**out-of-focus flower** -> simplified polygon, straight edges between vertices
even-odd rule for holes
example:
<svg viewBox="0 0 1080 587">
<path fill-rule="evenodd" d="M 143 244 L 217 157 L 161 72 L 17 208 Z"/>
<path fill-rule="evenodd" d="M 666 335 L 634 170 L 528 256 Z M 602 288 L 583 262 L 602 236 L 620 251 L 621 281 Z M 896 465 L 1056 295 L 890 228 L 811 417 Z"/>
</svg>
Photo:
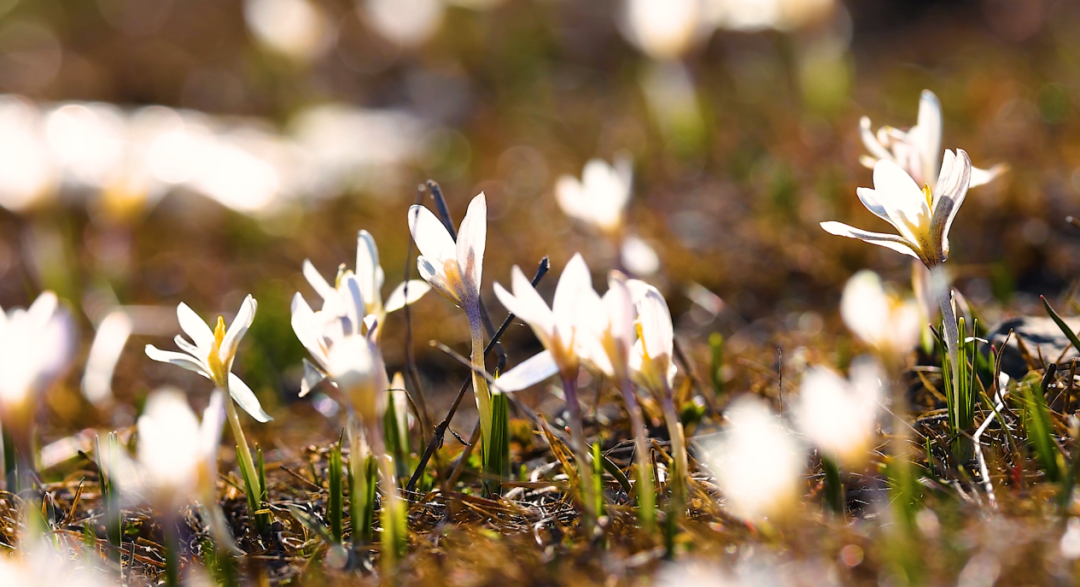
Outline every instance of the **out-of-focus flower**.
<svg viewBox="0 0 1080 587">
<path fill-rule="evenodd" d="M 409 47 L 421 44 L 433 35 L 442 21 L 444 6 L 442 0 L 363 0 L 363 12 L 367 21 L 378 34 L 399 45 Z"/>
<path fill-rule="evenodd" d="M 883 376 L 876 362 L 863 360 L 852 364 L 850 382 L 826 367 L 814 367 L 804 375 L 800 389 L 800 394 L 793 409 L 794 421 L 801 432 L 831 460 L 850 466 L 857 466 L 866 462 L 875 434 L 880 402 L 884 395 L 881 382 Z"/>
<path fill-rule="evenodd" d="M 470 312 L 475 308 L 478 317 L 479 294 L 486 239 L 486 225 L 487 207 L 484 193 L 480 193 L 471 202 L 459 228 L 456 242 L 447 229 L 432 212 L 423 206 L 415 205 L 410 207 L 408 219 L 411 234 L 421 254 L 417 259 L 420 276 L 446 298 Z"/>
<path fill-rule="evenodd" d="M 115 574 L 111 574 L 104 566 L 98 567 L 91 563 L 96 557 L 86 557 L 72 558 L 69 554 L 69 550 L 78 546 L 69 542 L 70 538 L 62 534 L 52 534 L 35 539 L 25 537 L 20 541 L 19 552 L 14 556 L 0 556 L 0 585 L 11 586 L 48 585 L 67 587 L 108 587 L 116 584 Z M 62 543 L 59 549 L 54 541 Z"/>
<path fill-rule="evenodd" d="M 333 37 L 328 33 L 329 21 L 320 7 L 309 0 L 246 0 L 244 8 L 244 16 L 249 28 L 263 45 L 296 61 L 305 62 L 310 61 L 322 55 L 329 47 Z"/>
<path fill-rule="evenodd" d="M 0 410 L 19 411 L 27 405 L 34 395 L 44 390 L 68 366 L 74 347 L 74 331 L 70 316 L 60 305 L 55 293 L 45 291 L 26 309 L 15 308 L 5 313 L 0 308 Z"/>
<path fill-rule="evenodd" d="M 557 202 L 566 214 L 581 221 L 592 225 L 608 233 L 614 233 L 621 227 L 623 212 L 631 196 L 632 168 L 628 158 L 617 158 L 614 167 L 599 159 L 591 160 L 585 165 L 581 180 L 569 175 L 563 175 L 557 181 L 555 188 Z"/>
<path fill-rule="evenodd" d="M 15 96 L 0 96 L 0 175 L 0 206 L 16 212 L 24 211 L 51 196 L 60 181 L 42 129 L 41 115 L 37 109 L 25 99 Z"/>
<path fill-rule="evenodd" d="M 186 303 L 180 303 L 177 309 L 178 320 L 182 330 L 191 338 L 190 342 L 177 334 L 174 340 L 183 352 L 163 351 L 151 345 L 146 346 L 145 351 L 148 357 L 154 360 L 173 364 L 195 372 L 213 381 L 216 387 L 228 391 L 233 400 L 257 421 L 266 422 L 272 419 L 262 408 L 258 399 L 250 388 L 237 376 L 230 371 L 239 344 L 254 319 L 257 305 L 254 297 L 247 295 L 230 327 L 226 330 L 223 317 L 219 316 L 213 331 Z"/>
<path fill-rule="evenodd" d="M 499 378 L 498 387 L 504 391 L 516 391 L 532 385 L 556 373 L 562 373 L 564 377 L 575 376 L 579 367 L 579 333 L 582 329 L 581 299 L 592 290 L 589 269 L 580 254 L 575 254 L 567 264 L 558 282 L 551 308 L 547 305 L 518 266 L 512 268 L 512 293 L 496 282 L 494 286 L 496 296 L 508 310 L 529 325 L 546 350 Z"/>
<path fill-rule="evenodd" d="M 387 313 L 420 299 L 430 288 L 424 281 L 412 280 L 408 282 L 408 299 L 406 300 L 404 283 L 394 290 L 384 308 L 380 291 L 384 280 L 384 273 L 379 264 L 377 248 L 371 235 L 365 231 L 359 231 L 356 271 L 339 270 L 336 287 L 330 285 L 307 259 L 303 264 L 303 273 L 315 291 L 323 300 L 322 308 L 314 312 L 299 292 L 295 295 L 292 304 L 292 325 L 295 333 L 317 362 L 318 368 L 305 360 L 305 371 L 300 393 L 301 398 L 323 380 L 331 368 L 330 355 L 335 344 L 347 337 L 366 337 L 373 343 L 377 342 L 380 327 Z"/>
<path fill-rule="evenodd" d="M 727 505 L 735 514 L 747 519 L 753 519 L 781 515 L 797 501 L 804 465 L 804 449 L 779 420 L 772 411 L 759 400 L 748 397 L 740 397 L 725 411 L 728 425 L 721 434 L 721 439 L 706 449 L 706 459 L 715 476 L 719 487 L 727 500 Z"/>
<path fill-rule="evenodd" d="M 702 0 L 625 0 L 621 26 L 625 37 L 651 58 L 661 60 L 676 58 L 682 54 L 707 31 Z"/>
<path fill-rule="evenodd" d="M 923 312 L 915 302 L 890 295 L 886 292 L 879 276 L 871 270 L 861 270 L 849 279 L 842 294 L 840 309 L 841 316 L 848 328 L 863 342 L 871 346 L 885 357 L 897 357 L 909 351 L 918 344 L 924 320 Z"/>
<path fill-rule="evenodd" d="M 935 94 L 929 90 L 922 90 L 916 125 L 905 132 L 889 126 L 881 127 L 876 134 L 872 132 L 870 119 L 865 116 L 860 119 L 860 131 L 863 142 L 870 154 L 862 156 L 859 160 L 867 167 L 874 168 L 880 159 L 894 162 L 907 172 L 918 185 L 927 185 L 936 190 L 940 175 L 939 158 L 942 152 L 943 120 L 940 102 Z M 1000 164 L 988 170 L 971 167 L 969 187 L 976 187 L 990 182 L 1007 169 L 1006 165 Z"/>
<path fill-rule="evenodd" d="M 933 268 L 943 263 L 949 255 L 948 233 L 967 192 L 971 175 L 970 159 L 965 151 L 958 149 L 955 154 L 951 151 L 946 151 L 936 187 L 932 189 L 928 186 L 920 187 L 905 170 L 888 159 L 879 160 L 874 167 L 874 189 L 858 187 L 857 194 L 864 206 L 880 218 L 887 221 L 899 232 L 899 236 L 865 231 L 834 221 L 820 223 L 821 227 L 831 234 L 853 238 L 888 248 L 919 259 L 928 267 Z"/>
<path fill-rule="evenodd" d="M 88 355 L 82 385 L 83 393 L 91 403 L 99 404 L 112 397 L 112 380 L 114 371 L 133 328 L 132 320 L 127 313 L 116 308 L 101 319 Z"/>
<path fill-rule="evenodd" d="M 837 0 L 705 0 L 706 11 L 708 20 L 720 28 L 750 32 L 767 29 L 773 29 L 781 31 L 791 31 L 824 19 L 837 8 Z"/>
<path fill-rule="evenodd" d="M 174 513 L 194 494 L 205 497 L 212 494 L 217 475 L 217 455 L 225 415 L 223 395 L 220 390 L 215 391 L 200 423 L 188 404 L 185 395 L 178 391 L 160 390 L 151 394 L 137 423 L 138 437 L 137 460 L 139 476 L 139 488 L 150 500 Z"/>
<path fill-rule="evenodd" d="M 385 386 L 378 386 L 379 378 L 376 367 L 376 361 L 372 343 L 367 338 L 360 336 L 346 336 L 331 347 L 328 356 L 328 373 L 348 400 L 361 420 L 369 426 L 381 416 L 386 406 Z"/>
<path fill-rule="evenodd" d="M 623 266 L 632 274 L 642 276 L 652 275 L 660 269 L 660 259 L 655 250 L 641 238 L 634 235 L 628 235 L 624 239 L 620 248 L 620 255 Z"/>
</svg>

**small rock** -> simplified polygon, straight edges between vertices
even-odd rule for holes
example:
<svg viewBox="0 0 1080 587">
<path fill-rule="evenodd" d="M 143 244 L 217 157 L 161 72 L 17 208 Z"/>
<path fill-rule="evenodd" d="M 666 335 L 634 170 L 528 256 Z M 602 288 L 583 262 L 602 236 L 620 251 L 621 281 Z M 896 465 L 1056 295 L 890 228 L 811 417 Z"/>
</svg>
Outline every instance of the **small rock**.
<svg viewBox="0 0 1080 587">
<path fill-rule="evenodd" d="M 1055 362 L 1065 351 L 1064 360 L 1078 356 L 1077 349 L 1072 347 L 1069 340 L 1053 320 L 1048 317 L 1039 317 L 1021 316 L 1008 319 L 992 327 L 986 337 L 995 348 L 1000 348 L 1009 332 L 1013 330 L 1013 335 L 1009 340 L 1002 355 L 1001 371 L 1015 378 L 1023 377 L 1028 371 L 1028 366 L 1021 353 L 1016 338 L 1021 337 L 1029 353 L 1037 359 L 1040 354 L 1047 363 Z M 1062 318 L 1074 332 L 1080 330 L 1080 317 Z"/>
</svg>

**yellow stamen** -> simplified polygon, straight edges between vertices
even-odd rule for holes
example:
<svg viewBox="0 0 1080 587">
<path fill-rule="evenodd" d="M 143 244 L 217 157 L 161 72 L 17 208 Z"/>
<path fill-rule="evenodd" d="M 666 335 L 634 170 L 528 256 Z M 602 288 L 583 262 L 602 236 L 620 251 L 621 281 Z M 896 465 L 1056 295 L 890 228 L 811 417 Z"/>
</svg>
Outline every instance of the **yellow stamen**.
<svg viewBox="0 0 1080 587">
<path fill-rule="evenodd" d="M 214 339 L 207 362 L 216 383 L 223 388 L 228 377 L 220 357 L 220 350 L 226 331 L 223 317 L 219 315 L 214 332 Z"/>
<path fill-rule="evenodd" d="M 933 207 L 933 200 L 931 188 L 925 184 L 922 190 L 928 206 L 932 213 Z"/>
</svg>

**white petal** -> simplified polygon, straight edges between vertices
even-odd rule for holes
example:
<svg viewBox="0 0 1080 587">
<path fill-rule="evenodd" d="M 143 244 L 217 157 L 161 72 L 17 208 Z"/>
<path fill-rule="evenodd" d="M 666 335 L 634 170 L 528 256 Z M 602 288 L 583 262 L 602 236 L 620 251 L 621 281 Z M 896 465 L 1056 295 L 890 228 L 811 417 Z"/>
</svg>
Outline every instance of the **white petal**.
<svg viewBox="0 0 1080 587">
<path fill-rule="evenodd" d="M 146 345 L 145 350 L 146 355 L 153 360 L 172 364 L 198 373 L 204 376 L 209 377 L 208 371 L 201 362 L 186 354 L 169 351 L 165 351 L 158 349 L 152 345 Z"/>
<path fill-rule="evenodd" d="M 345 314 L 348 319 L 350 331 L 346 334 L 362 334 L 361 330 L 364 318 L 367 314 L 365 301 L 362 295 L 360 283 L 355 274 L 348 274 L 341 279 L 340 288 L 341 295 L 345 301 Z"/>
<path fill-rule="evenodd" d="M 479 300 L 479 294 L 482 277 L 482 268 L 486 242 L 487 209 L 485 194 L 482 192 L 471 201 L 466 214 L 459 228 L 458 239 L 456 245 L 456 256 L 462 281 L 467 295 L 474 299 Z"/>
<path fill-rule="evenodd" d="M 545 350 L 516 366 L 495 380 L 495 390 L 506 393 L 522 390 L 558 373 L 559 369 L 549 350 Z"/>
<path fill-rule="evenodd" d="M 1008 165 L 1004 164 L 998 164 L 988 170 L 973 167 L 971 171 L 971 177 L 968 188 L 972 188 L 984 185 L 994 180 L 998 176 L 1008 170 Z"/>
<path fill-rule="evenodd" d="M 577 178 L 569 175 L 563 175 L 558 178 L 555 185 L 556 201 L 565 214 L 575 219 L 587 222 L 593 222 L 584 186 Z"/>
<path fill-rule="evenodd" d="M 665 300 L 656 288 L 647 292 L 638 305 L 639 318 L 641 325 L 642 338 L 648 355 L 654 360 L 670 359 L 673 353 L 673 325 L 671 316 Z"/>
<path fill-rule="evenodd" d="M 949 248 L 948 243 L 948 234 L 957 213 L 965 198 L 970 182 L 972 169 L 970 159 L 965 151 L 958 149 L 954 157 L 949 150 L 942 167 L 942 175 L 938 180 L 938 193 L 935 198 L 936 203 L 931 230 L 932 241 L 939 249 L 942 254 L 942 260 L 947 256 Z"/>
<path fill-rule="evenodd" d="M 462 303 L 457 291 L 449 286 L 445 276 L 426 258 L 421 256 L 417 258 L 417 266 L 420 276 L 437 291 L 455 304 L 461 305 Z"/>
<path fill-rule="evenodd" d="M 496 291 L 497 297 L 509 311 L 531 326 L 541 340 L 546 345 L 554 334 L 555 324 L 555 317 L 551 310 L 518 266 L 513 266 L 511 273 L 513 296 L 500 286 Z"/>
<path fill-rule="evenodd" d="M 327 377 L 325 373 L 306 359 L 303 359 L 303 374 L 301 382 L 301 388 L 298 397 L 304 397 Z"/>
<path fill-rule="evenodd" d="M 922 190 L 905 170 L 891 161 L 881 160 L 876 164 L 873 172 L 876 201 L 882 205 L 895 226 L 903 237 L 913 242 L 919 242 L 911 227 L 929 227 L 930 209 Z"/>
<path fill-rule="evenodd" d="M 291 325 L 298 339 L 317 362 L 325 367 L 327 363 L 326 351 L 319 342 L 319 327 L 317 323 L 317 317 L 300 293 L 296 293 L 292 301 L 291 310 Z"/>
<path fill-rule="evenodd" d="M 920 153 L 923 177 L 928 181 L 937 179 L 939 172 L 937 165 L 939 155 L 942 151 L 942 140 L 943 120 L 940 102 L 934 93 L 929 90 L 923 90 L 921 95 L 916 128 L 909 131 L 909 137 Z"/>
<path fill-rule="evenodd" d="M 424 280 L 410 280 L 397 286 L 391 293 L 387 299 L 384 311 L 390 313 L 398 310 L 406 305 L 414 303 L 423 297 L 431 288 Z M 406 295 L 406 285 L 408 285 L 407 298 Z"/>
<path fill-rule="evenodd" d="M 557 284 L 552 306 L 552 312 L 557 330 L 558 336 L 562 338 L 564 344 L 570 341 L 577 315 L 576 308 L 577 302 L 584 291 L 592 289 L 591 275 L 588 267 L 581 255 L 577 252 L 567 264 Z"/>
<path fill-rule="evenodd" d="M 273 419 L 263 410 L 259 401 L 252 390 L 236 375 L 230 372 L 228 381 L 230 395 L 244 411 L 253 417 L 256 421 L 264 423 Z"/>
<path fill-rule="evenodd" d="M 433 213 L 425 207 L 414 204 L 409 210 L 408 216 L 409 228 L 414 241 L 419 249 L 421 255 L 428 258 L 441 267 L 445 261 L 456 259 L 456 246 L 453 239 L 447 229 Z"/>
<path fill-rule="evenodd" d="M 852 238 L 891 249 L 906 255 L 921 259 L 913 244 L 896 235 L 871 232 L 855 228 L 839 222 L 831 221 L 819 224 L 823 229 L 830 234 Z"/>
<path fill-rule="evenodd" d="M 208 354 L 210 349 L 214 343 L 214 335 L 210 327 L 185 303 L 181 302 L 178 306 L 177 310 L 177 314 L 181 330 L 189 336 L 202 353 Z"/>
<path fill-rule="evenodd" d="M 56 313 L 58 306 L 58 299 L 55 293 L 51 291 L 45 291 L 39 295 L 27 310 L 27 314 L 26 318 L 29 324 L 35 325 L 35 327 L 43 327 L 52 317 Z"/>
<path fill-rule="evenodd" d="M 374 302 L 379 294 L 378 273 L 380 269 L 379 263 L 378 250 L 373 237 L 365 230 L 361 230 L 358 234 L 356 267 L 355 272 L 360 284 L 363 297 L 370 302 Z"/>
<path fill-rule="evenodd" d="M 240 341 L 246 333 L 253 321 L 257 307 L 257 302 L 249 293 L 243 301 L 239 310 L 226 332 L 222 342 L 220 351 L 223 361 L 223 365 L 225 359 L 231 359 L 235 354 Z"/>
<path fill-rule="evenodd" d="M 221 390 L 215 390 L 211 395 L 209 404 L 203 413 L 203 418 L 199 428 L 200 446 L 204 461 L 212 464 L 216 474 L 217 455 L 226 414 L 224 403 L 224 395 Z"/>
<path fill-rule="evenodd" d="M 865 147 L 870 151 L 874 158 L 879 160 L 883 159 L 888 160 L 894 159 L 892 153 L 888 151 L 874 134 L 871 129 L 871 122 L 868 117 L 863 116 L 860 121 L 860 135 Z M 873 165 L 868 166 L 873 168 Z"/>
<path fill-rule="evenodd" d="M 309 283 L 319 296 L 326 302 L 335 303 L 339 296 L 335 288 L 323 277 L 309 260 L 305 259 L 302 266 L 302 270 L 303 274 Z"/>
<path fill-rule="evenodd" d="M 602 299 L 606 312 L 611 334 L 624 348 L 624 352 L 628 353 L 636 335 L 634 324 L 636 317 L 636 309 L 633 303 L 630 292 L 626 285 L 625 280 L 621 275 L 614 272 L 609 279 L 609 289 L 604 295 Z"/>
<path fill-rule="evenodd" d="M 174 340 L 175 344 L 184 352 L 196 357 L 201 357 L 201 352 L 199 348 L 180 335 L 175 335 Z"/>
</svg>

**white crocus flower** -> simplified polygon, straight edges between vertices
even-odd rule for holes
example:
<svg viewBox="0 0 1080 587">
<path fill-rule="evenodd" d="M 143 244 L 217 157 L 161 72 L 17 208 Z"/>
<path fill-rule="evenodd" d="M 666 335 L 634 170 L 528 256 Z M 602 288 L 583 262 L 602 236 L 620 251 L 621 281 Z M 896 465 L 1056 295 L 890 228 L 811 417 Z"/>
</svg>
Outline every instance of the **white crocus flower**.
<svg viewBox="0 0 1080 587">
<path fill-rule="evenodd" d="M 213 381 L 218 388 L 228 391 L 232 399 L 258 422 L 266 422 L 272 419 L 262 408 L 258 399 L 250 388 L 237 376 L 231 372 L 232 366 L 238 346 L 254 319 L 257 303 L 249 294 L 242 303 L 237 315 L 227 330 L 223 319 L 220 315 L 213 330 L 185 303 L 180 303 L 177 309 L 178 320 L 182 330 L 190 337 L 189 341 L 178 335 L 174 340 L 184 353 L 161 350 L 152 345 L 147 345 L 145 351 L 148 357 L 154 360 L 173 364 L 195 372 Z"/>
<path fill-rule="evenodd" d="M 901 299 L 886 292 L 879 276 L 871 270 L 861 270 L 849 279 L 843 291 L 840 307 L 841 317 L 848 328 L 860 340 L 888 358 L 897 357 L 910 350 L 918 344 L 923 324 L 923 313 L 918 304 L 909 299 Z"/>
<path fill-rule="evenodd" d="M 181 392 L 160 390 L 151 394 L 137 423 L 138 438 L 137 461 L 141 489 L 154 502 L 170 509 L 173 514 L 196 492 L 202 498 L 212 496 L 217 474 L 217 456 L 224 419 L 223 395 L 219 392 L 214 393 L 200 423 Z"/>
<path fill-rule="evenodd" d="M 872 132 L 870 119 L 864 116 L 860 121 L 860 130 L 862 141 L 870 153 L 859 159 L 867 167 L 874 168 L 879 160 L 892 161 L 906 171 L 920 185 L 928 185 L 934 190 L 940 174 L 939 159 L 942 153 L 943 119 L 940 102 L 935 94 L 929 90 L 924 90 L 921 95 L 916 125 L 905 132 L 889 126 L 881 127 L 876 134 Z M 987 184 L 1008 168 L 999 164 L 988 170 L 972 168 L 969 188 Z"/>
<path fill-rule="evenodd" d="M 591 290 L 585 293 L 583 301 L 586 305 L 580 316 L 587 326 L 581 341 L 582 352 L 593 367 L 608 377 L 612 377 L 621 382 L 630 378 L 630 359 L 636 337 L 635 321 L 637 314 L 625 276 L 614 271 L 608 280 L 609 290 L 601 297 Z"/>
<path fill-rule="evenodd" d="M 67 365 L 72 353 L 74 332 L 70 316 L 59 304 L 57 296 L 49 290 L 40 294 L 27 310 L 16 308 L 5 312 L 0 308 L 0 409 L 10 411 L 26 405 L 33 395 L 43 390 L 60 374 Z"/>
<path fill-rule="evenodd" d="M 797 501 L 804 467 L 804 451 L 802 447 L 770 409 L 759 400 L 751 397 L 741 397 L 733 402 L 724 413 L 728 422 L 717 443 L 705 448 L 706 459 L 726 500 L 726 505 L 737 515 L 745 519 L 758 519 L 782 514 Z"/>
<path fill-rule="evenodd" d="M 569 175 L 563 175 L 557 181 L 555 188 L 556 199 L 559 205 L 567 215 L 593 226 L 607 233 L 616 233 L 622 224 L 623 212 L 631 196 L 632 176 L 632 168 L 628 158 L 617 158 L 614 167 L 599 159 L 589 160 L 584 168 L 581 180 Z"/>
<path fill-rule="evenodd" d="M 566 266 L 558 282 L 551 308 L 547 305 L 518 266 L 512 268 L 512 293 L 496 282 L 494 286 L 496 296 L 508 310 L 529 325 L 546 350 L 499 378 L 498 387 L 503 391 L 515 391 L 531 385 L 556 373 L 576 377 L 580 362 L 579 351 L 581 324 L 581 299 L 592 291 L 590 271 L 581 254 L 575 254 Z"/>
<path fill-rule="evenodd" d="M 857 188 L 859 200 L 872 212 L 895 227 L 899 235 L 869 232 L 834 221 L 820 223 L 821 227 L 831 234 L 859 239 L 869 243 L 885 247 L 921 260 L 928 267 L 933 268 L 943 263 L 949 255 L 948 233 L 967 192 L 971 175 L 971 162 L 966 152 L 958 149 L 955 153 L 946 150 L 937 184 L 933 190 L 928 186 L 920 187 L 905 170 L 889 160 L 879 160 L 874 167 L 874 188 Z"/>
<path fill-rule="evenodd" d="M 453 236 L 432 212 L 423 206 L 415 205 L 410 207 L 408 219 L 411 234 L 421 254 L 418 258 L 418 270 L 425 281 L 447 298 L 464 309 L 469 314 L 470 322 L 479 320 L 479 296 L 486 239 L 486 220 L 487 210 L 485 193 L 480 193 L 471 202 L 459 229 L 456 242 Z"/>
<path fill-rule="evenodd" d="M 380 324 L 384 321 L 385 315 L 396 311 L 420 299 L 430 290 L 430 286 L 423 280 L 411 280 L 402 283 L 394 288 L 384 304 L 381 293 L 385 279 L 383 270 L 380 265 L 377 246 L 371 234 L 365 230 L 360 230 L 358 237 L 357 256 L 355 272 L 359 281 L 360 289 L 366 303 L 368 314 L 376 316 Z"/>
<path fill-rule="evenodd" d="M 703 0 L 625 0 L 621 28 L 626 38 L 651 58 L 659 60 L 675 59 L 684 53 L 706 31 Z"/>
<path fill-rule="evenodd" d="M 875 434 L 880 402 L 884 395 L 881 382 L 883 375 L 878 365 L 872 361 L 861 360 L 852 365 L 850 382 L 826 367 L 814 367 L 804 375 L 793 411 L 795 426 L 827 457 L 838 463 L 850 466 L 859 466 L 867 461 Z"/>
<path fill-rule="evenodd" d="M 641 385 L 659 396 L 669 393 L 677 369 L 673 361 L 674 347 L 674 331 L 670 311 L 662 295 L 656 288 L 638 280 L 627 280 L 627 286 L 637 309 L 639 338 L 633 347 L 630 357 L 631 372 Z"/>
</svg>

